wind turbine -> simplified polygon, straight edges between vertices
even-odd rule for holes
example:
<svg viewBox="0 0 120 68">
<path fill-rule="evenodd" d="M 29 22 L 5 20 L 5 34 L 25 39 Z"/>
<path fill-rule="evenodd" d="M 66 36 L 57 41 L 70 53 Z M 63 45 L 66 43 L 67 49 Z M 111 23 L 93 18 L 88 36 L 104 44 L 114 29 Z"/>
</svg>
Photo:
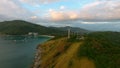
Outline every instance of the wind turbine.
<svg viewBox="0 0 120 68">
<path fill-rule="evenodd" d="M 71 32 L 70 26 L 68 26 L 68 40 L 70 38 Z"/>
</svg>

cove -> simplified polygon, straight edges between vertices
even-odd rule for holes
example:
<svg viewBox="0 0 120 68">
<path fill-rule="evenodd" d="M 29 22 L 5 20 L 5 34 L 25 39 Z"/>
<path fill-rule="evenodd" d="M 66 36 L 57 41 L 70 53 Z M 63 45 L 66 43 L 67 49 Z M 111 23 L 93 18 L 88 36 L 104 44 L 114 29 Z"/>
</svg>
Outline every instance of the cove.
<svg viewBox="0 0 120 68">
<path fill-rule="evenodd" d="M 44 42 L 48 40 L 49 39 L 51 38 L 47 37 L 43 37 L 39 36 L 40 37 L 26 36 L 0 36 L 0 68 L 31 68 L 32 64 L 33 63 L 36 50 L 37 45 L 39 45 L 39 44 Z"/>
</svg>

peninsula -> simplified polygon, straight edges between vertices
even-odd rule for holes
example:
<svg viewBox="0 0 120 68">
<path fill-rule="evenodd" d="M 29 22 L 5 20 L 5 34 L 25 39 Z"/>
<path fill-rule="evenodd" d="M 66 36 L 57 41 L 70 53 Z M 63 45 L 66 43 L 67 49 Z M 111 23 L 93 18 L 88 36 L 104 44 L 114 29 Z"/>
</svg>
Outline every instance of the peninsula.
<svg viewBox="0 0 120 68">
<path fill-rule="evenodd" d="M 56 39 L 52 39 L 44 43 L 39 45 L 37 48 L 36 56 L 35 57 L 35 61 L 33 67 L 34 68 L 119 68 L 120 66 L 120 58 L 119 60 L 120 54 L 120 41 L 120 33 L 118 32 L 93 32 L 95 33 L 91 33 L 84 35 L 84 39 L 80 39 L 76 36 L 72 36 L 72 37 L 68 39 L 67 37 L 58 38 Z"/>
</svg>

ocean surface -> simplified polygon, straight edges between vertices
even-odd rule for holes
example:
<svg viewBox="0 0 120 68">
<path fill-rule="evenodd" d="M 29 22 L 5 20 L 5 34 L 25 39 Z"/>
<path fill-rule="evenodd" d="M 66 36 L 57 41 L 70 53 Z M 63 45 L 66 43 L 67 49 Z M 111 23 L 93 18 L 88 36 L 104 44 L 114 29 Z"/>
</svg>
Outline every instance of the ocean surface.
<svg viewBox="0 0 120 68">
<path fill-rule="evenodd" d="M 35 52 L 36 54 L 36 49 L 37 45 L 46 41 L 51 38 L 45 37 L 40 37 L 24 36 L 0 36 L 0 68 L 31 68 L 32 64 L 34 60 Z"/>
</svg>

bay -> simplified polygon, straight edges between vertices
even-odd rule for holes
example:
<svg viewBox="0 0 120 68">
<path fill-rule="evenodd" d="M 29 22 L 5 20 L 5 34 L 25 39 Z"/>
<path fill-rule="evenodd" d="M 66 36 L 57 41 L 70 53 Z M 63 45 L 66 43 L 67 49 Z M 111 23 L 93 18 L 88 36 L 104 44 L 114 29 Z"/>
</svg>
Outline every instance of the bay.
<svg viewBox="0 0 120 68">
<path fill-rule="evenodd" d="M 36 50 L 37 45 L 46 41 L 51 38 L 45 37 L 41 37 L 25 36 L 0 36 L 0 68 L 31 68 L 32 64 L 33 63 Z"/>
</svg>

